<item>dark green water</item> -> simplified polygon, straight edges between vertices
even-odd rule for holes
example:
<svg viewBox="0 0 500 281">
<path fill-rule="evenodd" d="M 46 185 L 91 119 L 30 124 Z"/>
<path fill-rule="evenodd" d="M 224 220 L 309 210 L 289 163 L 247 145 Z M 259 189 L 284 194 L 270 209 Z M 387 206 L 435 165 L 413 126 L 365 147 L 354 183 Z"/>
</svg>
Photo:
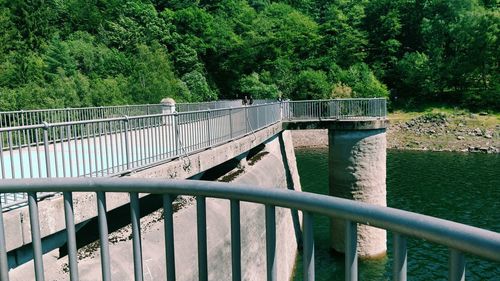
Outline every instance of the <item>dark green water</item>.
<svg viewBox="0 0 500 281">
<path fill-rule="evenodd" d="M 387 157 L 387 198 L 388 206 L 450 220 L 500 232 L 500 159 L 499 155 L 400 151 L 389 151 Z M 447 280 L 448 266 L 448 251 L 445 247 L 417 239 L 409 238 L 408 243 L 408 280 Z M 297 162 L 303 191 L 328 194 L 328 149 L 301 149 L 296 151 Z M 329 221 L 323 217 L 315 217 L 316 267 L 316 280 L 344 280 L 344 265 L 343 256 L 333 255 L 329 249 Z M 392 250 L 392 235 L 388 232 L 388 256 L 378 261 L 359 261 L 359 280 L 391 280 Z M 500 280 L 500 264 L 482 260 L 466 256 L 466 280 Z M 295 280 L 302 280 L 302 260 L 299 256 Z"/>
</svg>

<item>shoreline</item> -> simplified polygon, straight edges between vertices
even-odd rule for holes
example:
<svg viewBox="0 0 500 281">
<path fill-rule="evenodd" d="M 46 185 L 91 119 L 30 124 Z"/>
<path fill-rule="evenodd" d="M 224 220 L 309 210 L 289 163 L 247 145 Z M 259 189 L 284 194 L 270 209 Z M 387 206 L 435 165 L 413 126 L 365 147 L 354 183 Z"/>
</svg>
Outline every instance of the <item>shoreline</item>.
<svg viewBox="0 0 500 281">
<path fill-rule="evenodd" d="M 389 119 L 390 123 L 387 129 L 387 149 L 398 150 L 445 152 L 478 153 L 486 153 L 493 154 L 500 153 L 500 124 L 498 116 L 479 115 L 458 113 L 459 114 L 435 113 L 398 113 L 389 114 Z M 327 130 L 306 130 L 302 131 L 292 131 L 293 140 L 295 148 L 315 148 L 328 147 L 328 135 Z"/>
</svg>

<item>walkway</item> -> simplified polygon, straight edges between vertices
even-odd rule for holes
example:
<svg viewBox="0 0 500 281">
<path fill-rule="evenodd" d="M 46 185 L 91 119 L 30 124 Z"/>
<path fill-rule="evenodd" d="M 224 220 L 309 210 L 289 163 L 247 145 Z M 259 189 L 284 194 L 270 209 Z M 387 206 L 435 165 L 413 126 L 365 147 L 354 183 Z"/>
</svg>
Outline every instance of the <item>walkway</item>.
<svg viewBox="0 0 500 281">
<path fill-rule="evenodd" d="M 211 108 L 215 109 L 181 112 L 170 114 L 160 114 L 161 105 L 155 105 L 54 110 L 41 111 L 28 111 L 0 114 L 3 124 L 31 124 L 27 125 L 0 128 L 0 179 L 72 177 L 105 177 L 121 175 L 213 147 L 253 133 L 281 121 L 336 119 L 336 120 L 386 118 L 386 99 L 344 99 L 334 100 L 265 103 L 249 106 L 238 106 L 240 101 L 226 101 L 219 103 L 179 104 L 180 110 Z M 5 194 L 0 198 L 5 205 L 24 197 L 24 195 Z M 119 113 L 140 114 L 149 112 L 156 114 L 119 117 L 112 117 Z M 49 120 L 62 120 L 65 122 L 45 123 L 42 118 Z"/>
</svg>

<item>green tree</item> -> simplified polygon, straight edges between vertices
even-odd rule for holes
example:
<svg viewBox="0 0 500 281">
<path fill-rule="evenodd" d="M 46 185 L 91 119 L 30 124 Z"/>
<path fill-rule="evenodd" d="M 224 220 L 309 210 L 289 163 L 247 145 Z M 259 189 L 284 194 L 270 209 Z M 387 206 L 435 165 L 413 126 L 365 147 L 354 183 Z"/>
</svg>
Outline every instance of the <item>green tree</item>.
<svg viewBox="0 0 500 281">
<path fill-rule="evenodd" d="M 203 74 L 196 70 L 187 73 L 180 78 L 185 84 L 189 90 L 191 94 L 191 101 L 205 101 L 216 100 L 217 96 L 210 88 L 208 84 L 206 79 Z"/>
<path fill-rule="evenodd" d="M 243 96 L 253 97 L 255 99 L 275 99 L 279 96 L 280 92 L 277 86 L 273 84 L 267 84 L 261 81 L 260 75 L 256 73 L 251 74 L 243 77 L 240 81 L 240 91 Z"/>
<path fill-rule="evenodd" d="M 369 68 L 367 64 L 362 63 L 351 66 L 348 70 L 344 71 L 341 77 L 341 82 L 352 89 L 352 93 L 353 97 L 361 97 L 365 98 L 372 97 L 388 97 L 388 92 L 387 87 L 376 78 L 374 74 Z"/>
<path fill-rule="evenodd" d="M 177 97 L 177 93 L 178 81 L 175 77 L 168 57 L 164 50 L 157 44 L 152 47 L 149 47 L 145 45 L 137 45 L 137 53 L 132 60 L 133 70 L 129 82 L 130 95 L 131 95 L 134 102 L 143 103 L 157 103 L 165 97 Z"/>
<path fill-rule="evenodd" d="M 301 100 L 324 99 L 329 98 L 331 87 L 327 80 L 327 75 L 323 71 L 311 70 L 304 70 L 299 73 L 296 80 L 294 92 L 292 94 L 292 99 L 297 100 Z"/>
<path fill-rule="evenodd" d="M 361 2 L 346 0 L 342 0 L 335 4 L 331 4 L 324 16 L 324 22 L 321 26 L 321 32 L 324 38 L 321 49 L 325 51 L 324 57 L 334 61 L 338 64 L 343 67 L 349 66 L 356 63 L 362 62 L 367 57 L 366 48 L 368 43 L 366 30 L 361 29 L 364 14 L 364 7 Z"/>
</svg>

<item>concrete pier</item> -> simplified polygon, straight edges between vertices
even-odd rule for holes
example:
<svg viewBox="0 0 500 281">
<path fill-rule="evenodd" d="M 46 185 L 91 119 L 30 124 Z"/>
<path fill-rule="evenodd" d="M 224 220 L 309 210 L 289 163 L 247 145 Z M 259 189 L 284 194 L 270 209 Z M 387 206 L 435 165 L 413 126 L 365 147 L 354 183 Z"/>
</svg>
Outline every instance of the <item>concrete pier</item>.
<svg viewBox="0 0 500 281">
<path fill-rule="evenodd" d="M 339 121 L 331 123 L 328 131 L 329 149 L 329 195 L 382 206 L 386 206 L 386 122 L 378 120 L 373 121 Z M 386 230 L 362 225 L 358 225 L 358 254 L 360 258 L 374 258 L 385 255 L 387 249 L 386 244 Z M 345 221 L 331 219 L 331 246 L 335 251 L 343 253 L 345 248 Z"/>
</svg>

